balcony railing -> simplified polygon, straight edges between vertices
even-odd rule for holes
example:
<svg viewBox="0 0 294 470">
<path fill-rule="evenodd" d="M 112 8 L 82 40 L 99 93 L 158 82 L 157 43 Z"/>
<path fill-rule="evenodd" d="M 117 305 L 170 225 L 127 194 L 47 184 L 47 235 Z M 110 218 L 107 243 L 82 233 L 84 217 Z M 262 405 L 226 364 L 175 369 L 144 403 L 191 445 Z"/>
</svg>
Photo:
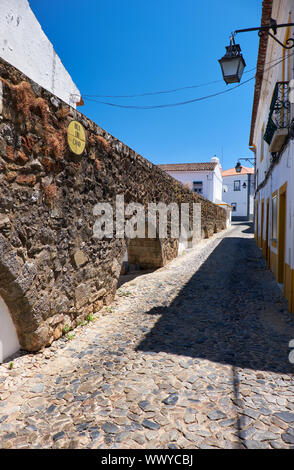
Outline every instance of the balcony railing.
<svg viewBox="0 0 294 470">
<path fill-rule="evenodd" d="M 270 145 L 274 134 L 276 130 L 281 129 L 285 129 L 289 127 L 290 123 L 290 103 L 288 98 L 289 92 L 289 84 L 288 80 L 283 82 L 277 82 L 273 93 L 268 120 L 266 128 L 264 135 L 264 140 Z"/>
</svg>

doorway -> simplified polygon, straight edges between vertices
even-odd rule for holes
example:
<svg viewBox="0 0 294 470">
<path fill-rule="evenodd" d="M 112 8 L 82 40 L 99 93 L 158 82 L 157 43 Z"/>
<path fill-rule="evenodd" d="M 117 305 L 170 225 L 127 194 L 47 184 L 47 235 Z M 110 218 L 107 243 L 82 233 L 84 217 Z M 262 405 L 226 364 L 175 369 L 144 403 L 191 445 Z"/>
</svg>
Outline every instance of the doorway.
<svg viewBox="0 0 294 470">
<path fill-rule="evenodd" d="M 266 208 L 266 233 L 265 248 L 265 252 L 264 254 L 268 265 L 270 264 L 269 247 L 269 198 L 267 199 Z"/>
<path fill-rule="evenodd" d="M 278 283 L 284 283 L 284 279 L 285 275 L 284 273 L 285 267 L 285 256 L 286 234 L 286 203 L 287 187 L 287 183 L 281 187 L 279 193 L 279 214 L 278 237 Z"/>
<path fill-rule="evenodd" d="M 260 247 L 263 252 L 264 241 L 263 241 L 264 223 L 264 200 L 262 200 L 261 203 L 261 226 L 260 233 L 261 231 L 260 242 Z"/>
<path fill-rule="evenodd" d="M 257 200 L 256 202 L 256 206 L 255 223 L 255 236 L 257 247 L 259 243 L 259 235 L 258 237 L 259 231 L 259 204 Z"/>
</svg>

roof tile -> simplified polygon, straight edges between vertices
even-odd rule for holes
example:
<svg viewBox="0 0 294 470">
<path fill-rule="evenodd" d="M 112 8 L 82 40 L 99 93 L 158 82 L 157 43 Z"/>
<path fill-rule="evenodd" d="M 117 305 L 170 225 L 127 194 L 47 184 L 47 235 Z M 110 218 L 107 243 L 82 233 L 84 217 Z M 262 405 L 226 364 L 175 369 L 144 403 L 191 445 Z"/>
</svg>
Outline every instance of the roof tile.
<svg viewBox="0 0 294 470">
<path fill-rule="evenodd" d="M 194 163 L 172 164 L 164 164 L 156 165 L 163 170 L 168 171 L 203 171 L 207 170 L 212 171 L 214 170 L 217 164 L 216 162 L 205 162 L 201 163 Z"/>
<path fill-rule="evenodd" d="M 236 168 L 227 169 L 229 170 L 222 171 L 222 175 L 223 177 L 228 176 L 240 175 L 245 174 L 254 174 L 254 168 L 250 168 L 248 167 L 242 166 L 242 168 L 241 172 L 237 173 L 235 169 Z"/>
</svg>

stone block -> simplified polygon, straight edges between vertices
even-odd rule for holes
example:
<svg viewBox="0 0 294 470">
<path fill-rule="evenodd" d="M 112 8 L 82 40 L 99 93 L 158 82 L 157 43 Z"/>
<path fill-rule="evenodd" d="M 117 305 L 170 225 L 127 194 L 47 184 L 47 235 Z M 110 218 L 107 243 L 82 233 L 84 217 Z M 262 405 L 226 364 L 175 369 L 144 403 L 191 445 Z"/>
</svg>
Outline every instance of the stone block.
<svg viewBox="0 0 294 470">
<path fill-rule="evenodd" d="M 92 285 L 87 283 L 81 283 L 80 285 L 75 288 L 75 300 L 77 309 L 79 309 L 85 305 L 89 302 L 90 295 L 91 293 Z"/>
<path fill-rule="evenodd" d="M 88 261 L 88 258 L 82 250 L 79 250 L 75 252 L 74 257 L 75 264 L 77 268 L 84 266 Z"/>
</svg>

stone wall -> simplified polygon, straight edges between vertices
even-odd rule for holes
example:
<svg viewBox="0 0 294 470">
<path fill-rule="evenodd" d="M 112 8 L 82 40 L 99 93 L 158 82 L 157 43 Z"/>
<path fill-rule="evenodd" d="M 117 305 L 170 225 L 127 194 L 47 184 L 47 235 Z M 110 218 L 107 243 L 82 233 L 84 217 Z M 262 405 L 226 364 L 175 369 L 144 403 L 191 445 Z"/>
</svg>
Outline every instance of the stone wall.
<svg viewBox="0 0 294 470">
<path fill-rule="evenodd" d="M 112 301 L 115 293 L 123 257 L 127 247 L 127 240 L 114 238 L 100 240 L 93 238 L 93 226 L 95 222 L 93 207 L 98 202 L 114 202 L 117 194 L 124 194 L 125 203 L 140 202 L 146 206 L 149 202 L 201 202 L 201 213 L 203 232 L 206 237 L 226 227 L 226 216 L 225 211 L 184 187 L 164 172 L 102 129 L 98 125 L 33 82 L 13 67 L 2 60 L 0 64 L 0 74 L 3 90 L 3 104 L 0 126 L 0 293 L 8 307 L 18 334 L 19 342 L 24 349 L 35 351 L 59 338 L 65 325 L 76 326 L 79 321 Z M 67 126 L 71 120 L 77 120 L 83 125 L 86 132 L 86 148 L 82 155 L 78 156 L 71 152 L 67 143 Z M 162 265 L 177 255 L 177 240 L 165 239 L 159 240 L 161 252 L 158 256 Z"/>
</svg>

